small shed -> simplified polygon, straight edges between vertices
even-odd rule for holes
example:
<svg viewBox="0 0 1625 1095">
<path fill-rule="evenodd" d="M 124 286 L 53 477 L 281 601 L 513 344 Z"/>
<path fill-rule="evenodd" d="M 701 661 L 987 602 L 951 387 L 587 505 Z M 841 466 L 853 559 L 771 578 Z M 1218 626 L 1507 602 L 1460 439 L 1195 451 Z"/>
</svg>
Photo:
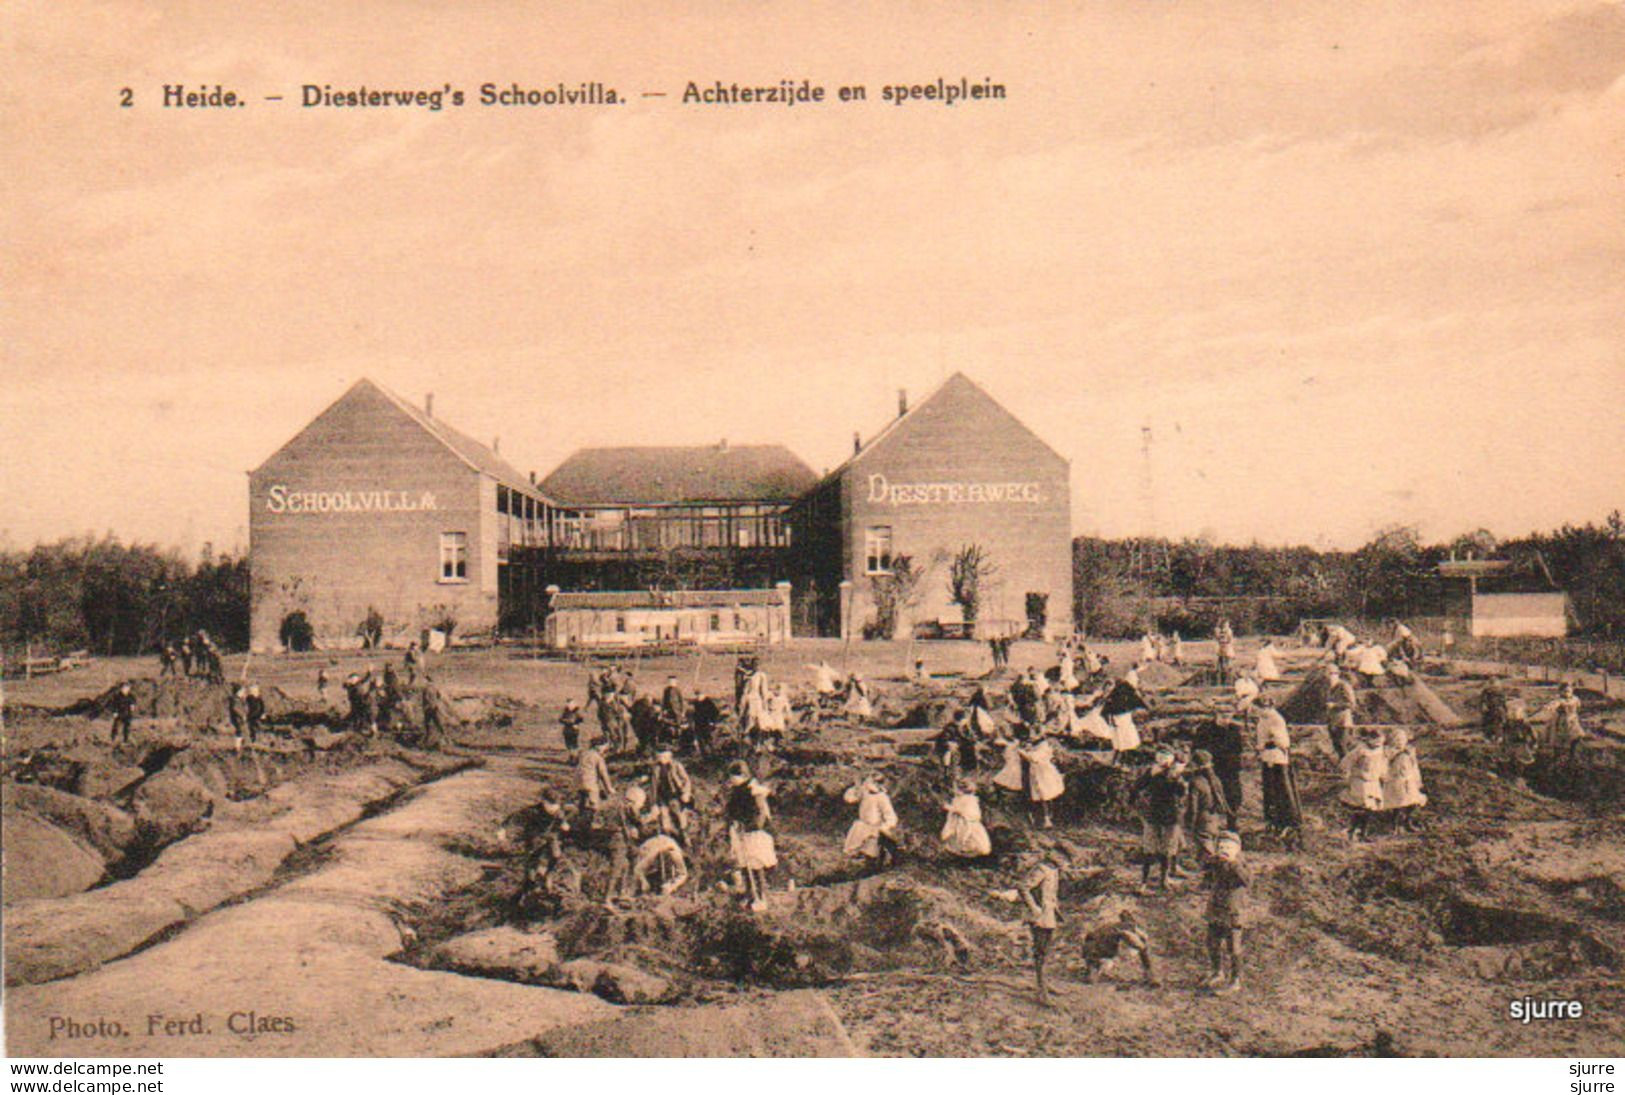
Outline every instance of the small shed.
<svg viewBox="0 0 1625 1095">
<path fill-rule="evenodd" d="M 1525 560 L 1452 559 L 1439 563 L 1437 573 L 1444 585 L 1444 615 L 1469 635 L 1483 637 L 1562 637 L 1568 634 L 1572 612 L 1567 593 L 1558 587 L 1543 559 L 1537 553 Z"/>
</svg>

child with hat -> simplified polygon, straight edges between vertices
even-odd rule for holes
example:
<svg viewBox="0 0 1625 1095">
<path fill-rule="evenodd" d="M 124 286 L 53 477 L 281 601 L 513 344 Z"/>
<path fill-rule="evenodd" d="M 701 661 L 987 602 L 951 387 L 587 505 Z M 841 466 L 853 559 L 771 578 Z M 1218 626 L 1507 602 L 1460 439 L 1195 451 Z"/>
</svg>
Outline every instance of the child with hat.
<svg viewBox="0 0 1625 1095">
<path fill-rule="evenodd" d="M 766 872 L 778 864 L 774 841 L 769 829 L 771 814 L 767 804 L 770 789 L 754 779 L 744 760 L 736 760 L 730 766 L 724 808 L 730 848 L 735 866 L 735 874 L 742 897 L 753 912 L 766 909 Z"/>
<path fill-rule="evenodd" d="M 1219 836 L 1211 878 L 1212 886 L 1206 911 L 1207 945 L 1211 973 L 1203 985 L 1222 995 L 1233 994 L 1241 989 L 1240 957 L 1242 932 L 1245 922 L 1245 889 L 1250 885 L 1250 875 L 1243 863 L 1240 835 L 1228 830 Z M 1229 961 L 1229 975 L 1225 976 L 1224 968 L 1226 956 Z"/>
<path fill-rule="evenodd" d="M 1175 756 L 1169 748 L 1159 748 L 1150 771 L 1137 780 L 1131 792 L 1131 799 L 1138 807 L 1142 821 L 1142 842 L 1141 847 L 1142 887 L 1150 887 L 1153 868 L 1158 870 L 1158 888 L 1166 889 L 1173 862 L 1182 844 L 1181 821 L 1185 806 L 1187 790 L 1185 783 L 1174 771 Z"/>
<path fill-rule="evenodd" d="M 1038 997 L 1041 1003 L 1048 1003 L 1049 995 L 1045 975 L 1045 964 L 1051 941 L 1059 921 L 1059 871 L 1046 855 L 1039 852 L 1029 852 L 1018 860 L 1018 882 L 1015 888 L 999 891 L 995 894 L 1007 901 L 1020 901 L 1024 906 L 1024 920 L 1029 928 Z"/>
</svg>

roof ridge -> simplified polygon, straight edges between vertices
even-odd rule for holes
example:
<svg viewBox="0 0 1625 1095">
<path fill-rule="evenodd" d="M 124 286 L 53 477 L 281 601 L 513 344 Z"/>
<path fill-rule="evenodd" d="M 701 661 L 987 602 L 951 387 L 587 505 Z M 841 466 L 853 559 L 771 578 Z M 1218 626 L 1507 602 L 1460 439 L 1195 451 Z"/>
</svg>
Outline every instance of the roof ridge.
<svg viewBox="0 0 1625 1095">
<path fill-rule="evenodd" d="M 497 452 L 454 426 L 434 416 L 379 382 L 363 375 L 350 390 L 365 384 L 377 390 L 461 460 L 475 470 L 504 482 L 507 487 L 517 487 L 541 496 L 542 492 Z"/>
</svg>

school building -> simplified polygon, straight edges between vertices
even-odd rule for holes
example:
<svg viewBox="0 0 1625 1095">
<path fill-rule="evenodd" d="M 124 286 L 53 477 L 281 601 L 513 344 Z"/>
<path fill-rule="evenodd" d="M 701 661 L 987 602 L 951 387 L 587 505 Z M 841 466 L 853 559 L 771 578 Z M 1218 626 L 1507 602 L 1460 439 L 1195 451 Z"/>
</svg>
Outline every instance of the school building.
<svg viewBox="0 0 1625 1095">
<path fill-rule="evenodd" d="M 1069 463 L 971 380 L 957 373 L 913 408 L 901 394 L 897 416 L 866 443 L 855 442 L 853 455 L 799 499 L 788 514 L 797 564 L 791 579 L 797 594 L 799 632 L 822 635 L 997 634 L 1026 633 L 1047 637 L 1071 631 L 1073 616 Z"/>
<path fill-rule="evenodd" d="M 963 630 L 973 601 L 978 632 L 1017 631 L 1052 634 L 1071 628 L 1070 512 L 1067 462 L 971 381 L 957 374 L 912 409 L 901 397 L 897 415 L 838 468 L 821 478 L 782 445 L 730 445 L 597 448 L 577 451 L 544 478 L 519 472 L 498 452 L 436 417 L 431 396 L 419 406 L 363 378 L 249 475 L 252 648 L 268 652 L 299 646 L 307 634 L 318 649 L 353 647 L 370 635 L 396 646 L 436 629 L 467 640 L 519 633 L 591 645 L 602 629 L 670 641 L 719 641 L 731 630 L 773 641 L 785 638 L 784 612 L 796 634 L 849 635 Z M 708 597 L 675 615 L 676 601 L 603 604 L 603 594 L 652 591 L 771 591 L 771 595 Z M 975 596 L 955 598 L 954 575 L 974 578 Z"/>
</svg>

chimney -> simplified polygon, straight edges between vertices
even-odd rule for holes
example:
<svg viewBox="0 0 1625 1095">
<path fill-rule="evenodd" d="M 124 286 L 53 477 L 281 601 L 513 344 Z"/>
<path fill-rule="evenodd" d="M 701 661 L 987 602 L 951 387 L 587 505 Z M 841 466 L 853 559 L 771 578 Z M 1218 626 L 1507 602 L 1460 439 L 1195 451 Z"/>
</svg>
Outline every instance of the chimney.
<svg viewBox="0 0 1625 1095">
<path fill-rule="evenodd" d="M 491 446 L 493 453 L 500 453 L 500 436 L 494 436 Z"/>
<path fill-rule="evenodd" d="M 862 444 L 861 439 L 861 435 L 856 431 L 853 432 L 853 449 L 854 455 L 861 451 Z"/>
<path fill-rule="evenodd" d="M 537 485 L 537 473 L 533 470 L 531 470 L 528 475 L 530 485 L 533 487 Z"/>
<path fill-rule="evenodd" d="M 898 413 L 899 417 L 906 415 L 908 408 L 908 398 L 906 389 L 899 389 L 898 394 Z"/>
<path fill-rule="evenodd" d="M 718 447 L 719 452 L 727 453 L 728 449 L 728 441 L 725 437 L 720 440 Z"/>
<path fill-rule="evenodd" d="M 426 394 L 424 402 L 424 410 L 426 417 L 433 418 L 434 393 L 430 392 Z"/>
</svg>

